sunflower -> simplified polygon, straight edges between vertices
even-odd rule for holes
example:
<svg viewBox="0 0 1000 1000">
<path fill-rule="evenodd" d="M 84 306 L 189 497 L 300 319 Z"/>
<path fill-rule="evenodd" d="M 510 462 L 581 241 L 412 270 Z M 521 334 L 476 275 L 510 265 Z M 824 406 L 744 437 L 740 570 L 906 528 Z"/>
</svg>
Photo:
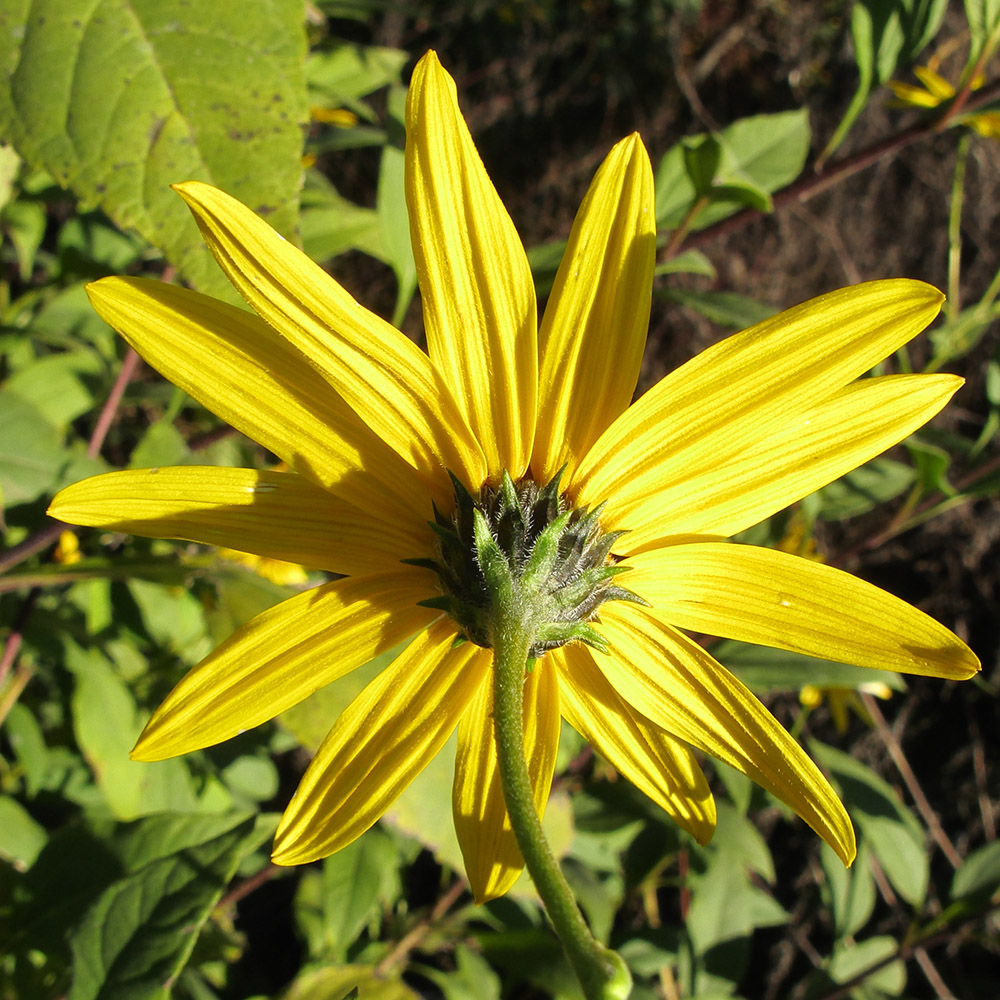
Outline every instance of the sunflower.
<svg viewBox="0 0 1000 1000">
<path fill-rule="evenodd" d="M 951 374 L 859 377 L 918 333 L 939 312 L 941 293 L 914 280 L 878 281 L 822 295 L 717 344 L 667 376 L 633 403 L 649 316 L 655 248 L 653 179 L 647 154 L 637 134 L 618 142 L 601 165 L 579 211 L 540 327 L 527 257 L 460 116 L 454 82 L 431 52 L 415 68 L 407 102 L 406 191 L 428 352 L 375 315 L 244 205 L 203 182 L 178 184 L 214 256 L 254 313 L 170 284 L 113 277 L 88 286 L 93 306 L 156 370 L 288 464 L 289 472 L 187 466 L 110 473 L 72 485 L 55 497 L 50 513 L 73 523 L 213 544 L 326 569 L 339 577 L 256 616 L 187 674 L 148 721 L 132 756 L 156 761 L 217 743 L 272 718 L 337 678 L 406 641 L 406 647 L 337 719 L 303 778 L 276 834 L 274 861 L 293 865 L 324 857 L 359 837 L 458 729 L 452 811 L 470 883 L 479 902 L 505 893 L 522 867 L 498 777 L 493 715 L 497 591 L 511 588 L 533 636 L 523 685 L 525 753 L 536 807 L 543 811 L 554 769 L 561 716 L 700 843 L 713 833 L 716 807 L 694 752 L 712 754 L 785 801 L 849 864 L 856 844 L 846 811 L 819 769 L 746 687 L 685 633 L 692 630 L 866 666 L 957 679 L 973 676 L 979 661 L 957 637 L 921 612 L 847 573 L 791 554 L 725 541 L 899 442 L 941 409 L 962 381 Z"/>
</svg>

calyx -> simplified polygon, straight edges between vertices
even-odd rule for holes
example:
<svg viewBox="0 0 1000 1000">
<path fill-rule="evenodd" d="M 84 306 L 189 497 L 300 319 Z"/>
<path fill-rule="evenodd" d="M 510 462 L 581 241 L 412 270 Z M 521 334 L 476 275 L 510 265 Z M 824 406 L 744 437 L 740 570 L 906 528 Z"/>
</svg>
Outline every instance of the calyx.
<svg viewBox="0 0 1000 1000">
<path fill-rule="evenodd" d="M 619 565 L 610 550 L 624 532 L 603 532 L 598 519 L 604 504 L 592 509 L 574 508 L 558 490 L 561 471 L 544 487 L 527 478 L 514 482 L 506 471 L 499 486 L 483 485 L 477 500 L 453 474 L 455 513 L 446 517 L 435 507 L 431 526 L 437 535 L 436 558 L 404 560 L 436 571 L 443 594 L 420 603 L 449 613 L 467 640 L 492 649 L 494 632 L 515 616 L 519 626 L 530 628 L 533 639 L 530 654 L 532 658 L 572 641 L 581 641 L 603 651 L 608 647 L 602 636 L 590 625 L 603 602 L 624 600 L 645 604 L 640 597 L 615 583 L 615 578 L 630 567 Z"/>
</svg>

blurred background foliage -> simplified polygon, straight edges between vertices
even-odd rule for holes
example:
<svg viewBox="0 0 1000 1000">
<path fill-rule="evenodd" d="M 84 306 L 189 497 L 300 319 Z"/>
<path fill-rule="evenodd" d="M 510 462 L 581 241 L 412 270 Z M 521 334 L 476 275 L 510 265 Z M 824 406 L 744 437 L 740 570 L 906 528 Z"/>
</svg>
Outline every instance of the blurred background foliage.
<svg viewBox="0 0 1000 1000">
<path fill-rule="evenodd" d="M 184 672 L 243 621 L 323 575 L 214 550 L 53 525 L 43 510 L 58 487 L 104 469 L 190 463 L 267 466 L 272 459 L 141 364 L 87 306 L 83 284 L 105 274 L 157 275 L 231 298 L 169 182 L 208 179 L 246 202 L 328 268 L 362 301 L 421 340 L 420 314 L 402 190 L 403 107 L 409 70 L 430 46 L 454 75 L 474 138 L 529 250 L 540 294 L 547 292 L 578 202 L 601 158 L 623 133 L 640 130 L 654 163 L 660 247 L 650 335 L 640 389 L 724 334 L 833 286 L 896 274 L 925 279 L 949 292 L 939 325 L 887 364 L 888 371 L 955 370 L 968 384 L 942 418 L 897 448 L 746 534 L 749 539 L 843 566 L 919 605 L 965 637 L 984 661 L 983 679 L 960 686 L 896 677 L 725 641 L 712 647 L 805 743 L 842 793 L 859 831 L 860 858 L 850 870 L 764 792 L 715 763 L 720 827 L 708 847 L 699 847 L 565 728 L 547 827 L 594 933 L 622 951 L 645 998 L 985 997 L 995 994 L 1000 886 L 997 694 L 1000 411 L 997 95 L 998 0 L 750 0 L 511 0 L 507 2 L 230 0 L 8 0 L 0 10 L 0 479 L 3 540 L 0 568 L 0 998 L 336 1000 L 356 989 L 363 1000 L 578 997 L 577 987 L 525 878 L 506 899 L 472 906 L 451 824 L 447 749 L 370 833 L 326 862 L 288 871 L 268 864 L 269 837 L 306 760 L 342 707 L 383 664 L 376 660 L 269 724 L 218 747 L 156 765 L 127 760 L 144 718 Z"/>
</svg>

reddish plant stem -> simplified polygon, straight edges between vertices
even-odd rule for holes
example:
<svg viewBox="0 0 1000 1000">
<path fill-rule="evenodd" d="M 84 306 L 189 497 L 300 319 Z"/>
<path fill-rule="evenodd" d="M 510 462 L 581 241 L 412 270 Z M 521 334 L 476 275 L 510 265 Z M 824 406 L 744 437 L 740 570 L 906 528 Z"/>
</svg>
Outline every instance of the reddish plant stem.
<svg viewBox="0 0 1000 1000">
<path fill-rule="evenodd" d="M 454 904 L 459 900 L 468 887 L 464 879 L 460 878 L 455 881 L 444 895 L 440 897 L 427 917 L 410 930 L 378 964 L 376 968 L 376 975 L 384 976 L 406 959 L 410 952 L 416 949 L 437 923 L 441 921 Z"/>
<path fill-rule="evenodd" d="M 904 129 L 819 171 L 800 178 L 773 195 L 774 211 L 794 202 L 802 203 L 877 162 L 884 157 L 900 150 L 920 139 L 946 129 L 966 104 L 968 111 L 975 110 L 1000 96 L 1000 78 L 975 91 L 974 99 L 968 95 L 961 106 L 956 100 L 936 116 L 923 119 Z M 764 217 L 766 213 L 756 209 L 747 208 L 691 235 L 672 251 L 699 247 L 740 229 L 752 222 Z"/>
<path fill-rule="evenodd" d="M 141 360 L 136 352 L 129 347 L 119 372 L 98 417 L 87 446 L 87 457 L 96 458 L 105 440 L 127 385 L 135 375 Z M 63 530 L 73 530 L 61 522 L 50 518 L 50 522 L 32 536 L 0 556 L 0 573 L 7 571 L 55 542 Z M 32 587 L 21 606 L 13 630 L 6 640 L 0 662 L 0 686 L 5 681 L 15 661 L 23 640 L 23 633 L 29 621 L 40 593 L 40 588 Z M 30 678 L 32 671 L 24 675 L 19 670 L 16 682 L 3 701 L 2 721 Z"/>
<path fill-rule="evenodd" d="M 135 375 L 141 363 L 141 359 L 134 349 L 129 347 L 123 360 L 121 369 L 102 408 L 88 444 L 87 455 L 92 459 L 97 457 L 109 431 L 119 404 L 129 383 Z"/>
<path fill-rule="evenodd" d="M 898 740 L 887 723 L 874 697 L 866 693 L 861 693 L 864 704 L 874 724 L 933 839 L 938 845 L 953 868 L 957 869 L 961 866 L 963 859 L 946 834 L 935 811 L 926 797 L 906 757 Z"/>
</svg>

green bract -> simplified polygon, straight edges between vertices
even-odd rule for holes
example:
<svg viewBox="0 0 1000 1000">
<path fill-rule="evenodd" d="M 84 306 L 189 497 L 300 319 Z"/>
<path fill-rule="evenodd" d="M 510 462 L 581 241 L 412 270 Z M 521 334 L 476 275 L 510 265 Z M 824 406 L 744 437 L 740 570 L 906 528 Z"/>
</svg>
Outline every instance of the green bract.
<svg viewBox="0 0 1000 1000">
<path fill-rule="evenodd" d="M 505 470 L 500 486 L 483 485 L 477 501 L 454 474 L 455 514 L 449 518 L 435 508 L 435 520 L 430 523 L 437 536 L 436 560 L 414 559 L 407 562 L 433 569 L 438 574 L 444 594 L 421 602 L 425 606 L 445 610 L 460 627 L 465 637 L 478 645 L 493 649 L 496 624 L 509 612 L 516 614 L 534 637 L 530 654 L 534 659 L 575 639 L 606 652 L 607 642 L 589 625 L 605 601 L 626 600 L 646 604 L 639 596 L 613 582 L 615 577 L 630 567 L 619 565 L 610 550 L 624 531 L 603 531 L 598 520 L 603 504 L 591 510 L 573 507 L 559 491 L 560 471 L 542 488 L 531 477 L 515 482 Z"/>
</svg>

